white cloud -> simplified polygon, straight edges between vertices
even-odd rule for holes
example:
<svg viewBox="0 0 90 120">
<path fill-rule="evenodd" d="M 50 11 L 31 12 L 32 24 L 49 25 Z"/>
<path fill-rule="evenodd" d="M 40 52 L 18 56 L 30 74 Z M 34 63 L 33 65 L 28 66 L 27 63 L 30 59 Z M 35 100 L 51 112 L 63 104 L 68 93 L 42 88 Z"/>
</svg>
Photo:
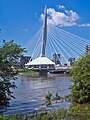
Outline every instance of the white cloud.
<svg viewBox="0 0 90 120">
<path fill-rule="evenodd" d="M 59 4 L 59 9 L 63 9 L 65 11 L 63 12 L 54 10 L 56 9 L 51 8 L 47 9 L 48 19 L 47 17 L 48 24 L 56 25 L 63 26 L 72 26 L 77 25 L 76 21 L 79 19 L 79 15 L 75 12 L 72 10 L 68 11 L 70 10 L 66 10 L 64 6 L 60 5 Z M 44 14 L 41 14 L 41 19 L 44 20 Z"/>
<path fill-rule="evenodd" d="M 90 23 L 85 23 L 83 24 L 78 25 L 81 27 L 90 27 Z"/>
<path fill-rule="evenodd" d="M 53 8 L 48 8 L 47 11 L 47 15 L 48 15 L 47 19 L 47 23 L 50 25 L 59 26 L 63 27 L 64 26 L 73 26 L 86 27 L 90 27 L 90 23 L 85 23 L 79 24 L 78 25 L 77 20 L 79 20 L 80 16 L 74 11 L 72 10 L 68 10 L 64 7 L 66 6 L 60 5 L 56 6 L 58 7 L 58 11 L 57 11 Z M 41 14 L 41 18 L 43 22 L 44 20 L 44 14 Z"/>
<path fill-rule="evenodd" d="M 58 5 L 58 8 L 60 9 L 64 9 L 66 8 L 62 5 Z"/>
</svg>

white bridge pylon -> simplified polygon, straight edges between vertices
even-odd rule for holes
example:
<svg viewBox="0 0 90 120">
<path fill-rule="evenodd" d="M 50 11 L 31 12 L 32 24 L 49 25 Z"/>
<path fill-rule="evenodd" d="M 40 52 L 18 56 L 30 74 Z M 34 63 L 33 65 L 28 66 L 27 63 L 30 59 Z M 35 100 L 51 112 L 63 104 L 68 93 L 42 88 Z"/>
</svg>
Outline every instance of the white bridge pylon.
<svg viewBox="0 0 90 120">
<path fill-rule="evenodd" d="M 48 74 L 46 73 L 50 70 L 54 70 L 55 68 L 55 63 L 51 61 L 51 60 L 47 58 L 45 54 L 46 48 L 47 33 L 47 9 L 45 6 L 45 10 L 44 13 L 45 11 L 44 16 L 45 14 L 43 29 L 42 45 L 41 53 L 40 57 L 37 58 L 27 63 L 26 66 L 27 67 L 32 70 L 40 72 L 38 73 L 40 74 Z"/>
</svg>

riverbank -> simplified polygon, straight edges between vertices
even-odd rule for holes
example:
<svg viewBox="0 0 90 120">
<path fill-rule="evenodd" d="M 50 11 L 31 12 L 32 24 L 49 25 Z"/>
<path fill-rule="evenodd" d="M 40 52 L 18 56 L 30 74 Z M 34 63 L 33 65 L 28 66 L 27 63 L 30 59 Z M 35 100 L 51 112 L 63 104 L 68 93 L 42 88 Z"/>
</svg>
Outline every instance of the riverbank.
<svg viewBox="0 0 90 120">
<path fill-rule="evenodd" d="M 18 75 L 33 75 L 31 74 L 35 75 L 38 75 L 40 73 L 33 71 L 23 71 L 18 73 L 20 74 Z"/>
<path fill-rule="evenodd" d="M 0 120 L 90 120 L 90 104 L 85 104 L 83 105 L 77 104 L 72 106 L 68 109 L 68 110 L 64 108 L 59 108 L 58 110 L 48 111 L 43 110 L 41 111 L 37 111 L 32 114 L 32 117 L 30 114 L 29 116 L 25 115 L 16 115 L 12 116 L 14 115 L 8 116 L 0 116 Z"/>
</svg>

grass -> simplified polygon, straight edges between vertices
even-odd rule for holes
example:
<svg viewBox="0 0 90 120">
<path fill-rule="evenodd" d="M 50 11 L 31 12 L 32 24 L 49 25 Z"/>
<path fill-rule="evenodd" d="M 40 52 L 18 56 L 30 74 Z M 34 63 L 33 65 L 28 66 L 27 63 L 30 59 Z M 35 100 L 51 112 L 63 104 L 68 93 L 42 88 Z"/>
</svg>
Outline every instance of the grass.
<svg viewBox="0 0 90 120">
<path fill-rule="evenodd" d="M 31 74 L 40 74 L 38 72 L 32 71 L 21 71 L 23 72 L 19 72 L 26 75 Z"/>
</svg>

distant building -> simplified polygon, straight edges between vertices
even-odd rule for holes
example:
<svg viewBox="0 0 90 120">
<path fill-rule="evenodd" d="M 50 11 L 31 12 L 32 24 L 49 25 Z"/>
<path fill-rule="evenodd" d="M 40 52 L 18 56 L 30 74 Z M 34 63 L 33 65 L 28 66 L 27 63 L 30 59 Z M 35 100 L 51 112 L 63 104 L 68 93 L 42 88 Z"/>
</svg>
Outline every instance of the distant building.
<svg viewBox="0 0 90 120">
<path fill-rule="evenodd" d="M 68 61 L 67 66 L 70 66 L 74 64 L 75 62 L 75 58 L 69 58 Z"/>
<path fill-rule="evenodd" d="M 90 53 L 90 44 L 85 46 L 87 47 L 84 49 L 86 49 L 86 53 Z"/>
<path fill-rule="evenodd" d="M 25 67 L 25 63 L 26 65 L 29 61 L 33 61 L 32 60 L 31 56 L 22 56 L 20 60 L 20 63 L 22 67 Z"/>
<path fill-rule="evenodd" d="M 53 56 L 53 62 L 57 65 L 61 65 L 60 58 L 60 54 L 58 54 L 54 53 Z"/>
</svg>

